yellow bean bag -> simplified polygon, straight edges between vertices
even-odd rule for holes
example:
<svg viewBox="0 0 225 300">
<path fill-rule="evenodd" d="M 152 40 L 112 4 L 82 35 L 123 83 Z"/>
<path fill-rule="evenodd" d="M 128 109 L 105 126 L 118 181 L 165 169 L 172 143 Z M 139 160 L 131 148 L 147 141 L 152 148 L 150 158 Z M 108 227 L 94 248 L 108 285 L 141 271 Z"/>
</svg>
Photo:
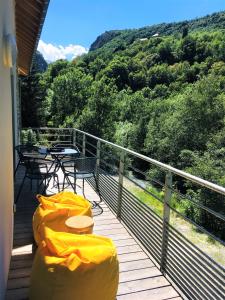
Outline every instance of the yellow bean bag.
<svg viewBox="0 0 225 300">
<path fill-rule="evenodd" d="M 69 217 L 74 216 L 81 215 L 92 216 L 91 207 L 91 203 L 81 196 L 67 191 L 65 191 L 49 197 L 37 195 L 37 199 L 39 200 L 40 204 L 37 208 L 33 216 L 33 227 L 34 239 L 38 245 L 44 238 L 44 232 L 41 228 L 45 225 L 55 231 L 59 231 L 66 232 L 69 230 L 65 223 L 65 222 Z"/>
<path fill-rule="evenodd" d="M 117 292 L 119 274 L 118 261 L 115 247 L 111 240 L 107 238 L 98 236 L 92 234 L 88 235 L 79 235 L 68 233 L 57 232 L 45 227 L 45 240 L 40 244 L 36 253 L 32 268 L 30 292 L 29 300 L 38 300 L 42 299 L 55 300 L 115 300 Z"/>
</svg>

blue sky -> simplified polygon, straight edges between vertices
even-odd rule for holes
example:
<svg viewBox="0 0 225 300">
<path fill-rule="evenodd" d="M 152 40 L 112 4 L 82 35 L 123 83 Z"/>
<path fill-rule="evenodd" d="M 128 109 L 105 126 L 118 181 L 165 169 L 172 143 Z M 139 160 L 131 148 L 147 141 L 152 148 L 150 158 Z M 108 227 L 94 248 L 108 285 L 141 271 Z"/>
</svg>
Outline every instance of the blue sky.
<svg viewBox="0 0 225 300">
<path fill-rule="evenodd" d="M 108 30 L 116 29 L 135 28 L 156 24 L 163 22 L 169 22 L 187 20 L 215 12 L 225 10 L 225 0 L 132 0 L 51 0 L 42 32 L 39 48 L 40 52 L 49 51 L 49 57 L 54 54 L 54 47 L 57 48 L 55 57 L 56 59 L 62 54 L 67 58 L 71 58 L 88 50 L 91 44 L 96 38 L 100 34 Z"/>
</svg>

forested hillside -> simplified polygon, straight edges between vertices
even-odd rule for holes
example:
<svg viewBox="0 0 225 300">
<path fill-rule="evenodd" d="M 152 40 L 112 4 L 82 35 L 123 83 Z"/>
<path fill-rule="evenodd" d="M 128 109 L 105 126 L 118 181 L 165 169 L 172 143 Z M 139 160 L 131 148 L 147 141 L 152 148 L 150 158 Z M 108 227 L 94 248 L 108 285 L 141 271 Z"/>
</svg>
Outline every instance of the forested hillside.
<svg viewBox="0 0 225 300">
<path fill-rule="evenodd" d="M 219 12 L 221 13 L 216 13 L 204 17 L 189 21 L 185 21 L 173 23 L 162 23 L 157 25 L 149 26 L 144 27 L 139 29 L 121 30 L 117 30 L 107 31 L 98 37 L 91 45 L 90 50 L 91 51 L 98 49 L 107 44 L 107 47 L 115 48 L 119 45 L 117 44 L 122 42 L 126 46 L 132 43 L 135 39 L 139 38 L 151 38 L 154 34 L 165 35 L 179 35 L 181 31 L 185 32 L 188 27 L 190 32 L 201 30 L 216 30 L 225 28 L 225 12 Z"/>
<path fill-rule="evenodd" d="M 124 146 L 146 155 L 222 185 L 225 185 L 225 163 L 224 159 L 225 149 L 225 33 L 224 27 L 225 21 L 225 12 L 188 22 L 157 25 L 136 30 L 114 31 L 112 35 L 106 33 L 103 39 L 97 39 L 89 53 L 70 62 L 61 60 L 49 65 L 47 70 L 41 74 L 34 71 L 29 78 L 22 82 L 22 97 L 25 109 L 23 116 L 23 126 L 33 126 L 76 127 Z M 198 194 L 199 200 L 221 212 L 224 206 L 220 199 L 211 199 L 206 195 Z M 159 176 L 155 170 L 150 170 L 150 176 Z M 221 223 L 217 223 L 217 230 L 221 230 Z M 31 101 L 36 105 L 31 107 L 27 104 Z M 188 207 L 187 212 L 193 213 L 192 208 Z M 151 36 L 159 32 L 159 36 Z M 29 109 L 33 108 L 32 115 Z"/>
</svg>

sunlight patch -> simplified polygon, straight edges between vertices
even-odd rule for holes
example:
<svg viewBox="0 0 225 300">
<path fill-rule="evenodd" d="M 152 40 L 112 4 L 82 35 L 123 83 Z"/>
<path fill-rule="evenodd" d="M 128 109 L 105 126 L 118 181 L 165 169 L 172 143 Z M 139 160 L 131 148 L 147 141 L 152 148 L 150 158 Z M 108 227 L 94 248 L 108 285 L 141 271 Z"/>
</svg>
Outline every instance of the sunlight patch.
<svg viewBox="0 0 225 300">
<path fill-rule="evenodd" d="M 44 58 L 47 62 L 51 62 L 55 61 L 59 59 L 66 59 L 70 60 L 76 58 L 76 57 L 88 52 L 88 49 L 80 45 L 75 45 L 71 44 L 65 47 L 60 45 L 54 45 L 50 43 L 45 43 L 44 41 L 40 40 L 38 46 L 38 51 L 40 51 Z"/>
<path fill-rule="evenodd" d="M 33 245 L 34 244 L 28 244 L 26 245 L 14 248 L 12 251 L 12 256 L 23 255 L 27 254 L 31 254 L 32 253 Z"/>
</svg>

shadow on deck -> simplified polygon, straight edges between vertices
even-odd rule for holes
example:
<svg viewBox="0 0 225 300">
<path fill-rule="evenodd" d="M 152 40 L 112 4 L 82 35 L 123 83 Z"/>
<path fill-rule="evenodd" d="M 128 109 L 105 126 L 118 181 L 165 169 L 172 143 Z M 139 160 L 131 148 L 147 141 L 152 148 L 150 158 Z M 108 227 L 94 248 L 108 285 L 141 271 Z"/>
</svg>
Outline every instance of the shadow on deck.
<svg viewBox="0 0 225 300">
<path fill-rule="evenodd" d="M 143 300 L 147 299 L 156 300 L 179 300 L 183 299 L 165 277 L 161 273 L 149 256 L 141 247 L 130 232 L 122 225 L 104 202 L 102 205 L 103 212 L 94 217 L 94 233 L 111 238 L 114 242 L 117 248 L 120 264 L 120 280 L 117 298 L 119 300 Z M 17 205 L 17 210 L 15 214 L 14 225 L 14 242 L 13 246 L 10 270 L 8 280 L 8 286 L 6 300 L 13 300 L 28 299 L 31 269 L 35 250 L 33 244 L 32 220 L 32 216 L 38 203 L 35 197 L 35 191 L 30 191 L 30 186 L 27 181 L 22 192 Z M 99 201 L 98 196 L 89 185 L 85 182 L 85 195 L 87 199 L 94 201 Z M 16 183 L 16 191 L 23 175 L 22 167 L 18 172 Z M 48 193 L 51 194 L 57 191 L 53 188 L 49 188 Z M 79 188 L 78 193 L 81 193 Z"/>
</svg>

